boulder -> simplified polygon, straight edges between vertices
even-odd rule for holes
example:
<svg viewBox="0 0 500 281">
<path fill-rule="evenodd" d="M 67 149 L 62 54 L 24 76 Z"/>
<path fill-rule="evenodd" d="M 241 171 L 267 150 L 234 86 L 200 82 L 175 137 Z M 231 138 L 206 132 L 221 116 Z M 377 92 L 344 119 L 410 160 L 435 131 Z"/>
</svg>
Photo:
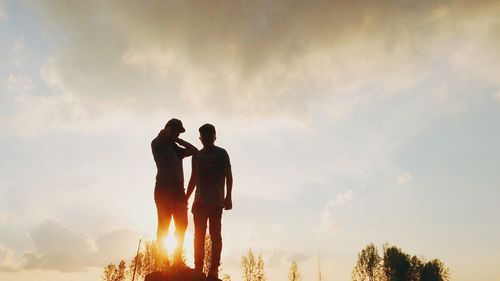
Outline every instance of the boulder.
<svg viewBox="0 0 500 281">
<path fill-rule="evenodd" d="M 151 273 L 145 276 L 145 281 L 207 281 L 207 277 L 202 273 L 198 272 L 193 269 L 189 268 L 184 268 L 182 269 L 172 269 L 163 271 L 159 271 Z"/>
</svg>

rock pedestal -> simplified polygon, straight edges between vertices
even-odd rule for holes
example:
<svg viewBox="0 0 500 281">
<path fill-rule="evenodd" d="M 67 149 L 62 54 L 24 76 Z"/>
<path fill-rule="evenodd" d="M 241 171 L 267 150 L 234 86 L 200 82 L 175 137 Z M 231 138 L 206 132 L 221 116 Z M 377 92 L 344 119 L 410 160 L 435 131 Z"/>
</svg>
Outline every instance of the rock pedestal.
<svg viewBox="0 0 500 281">
<path fill-rule="evenodd" d="M 207 277 L 205 275 L 190 268 L 186 268 L 184 269 L 173 269 L 166 271 L 160 271 L 151 273 L 145 276 L 145 281 L 207 281 Z"/>
</svg>

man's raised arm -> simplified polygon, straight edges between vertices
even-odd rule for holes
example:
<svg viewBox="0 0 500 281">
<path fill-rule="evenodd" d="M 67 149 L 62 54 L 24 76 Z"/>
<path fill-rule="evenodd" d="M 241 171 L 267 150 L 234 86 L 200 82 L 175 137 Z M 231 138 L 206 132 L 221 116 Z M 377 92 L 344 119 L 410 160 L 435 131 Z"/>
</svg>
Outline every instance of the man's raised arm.
<svg viewBox="0 0 500 281">
<path fill-rule="evenodd" d="M 175 142 L 181 146 L 185 148 L 183 157 L 184 156 L 185 157 L 191 156 L 197 153 L 198 151 L 198 149 L 193 145 L 182 139 L 178 138 L 177 138 Z"/>
</svg>

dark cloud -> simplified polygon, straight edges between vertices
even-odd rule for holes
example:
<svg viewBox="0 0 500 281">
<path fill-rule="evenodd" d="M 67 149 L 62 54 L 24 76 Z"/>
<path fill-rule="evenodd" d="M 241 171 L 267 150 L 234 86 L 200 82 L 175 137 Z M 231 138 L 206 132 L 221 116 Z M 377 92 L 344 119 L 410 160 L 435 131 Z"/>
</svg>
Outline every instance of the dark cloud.
<svg viewBox="0 0 500 281">
<path fill-rule="evenodd" d="M 138 240 L 138 235 L 132 231 L 124 230 L 117 230 L 104 234 L 94 241 L 91 237 L 83 233 L 74 231 L 65 226 L 60 223 L 53 221 L 45 221 L 36 226 L 29 234 L 35 246 L 35 251 L 31 253 L 27 253 L 23 255 L 25 264 L 18 269 L 32 270 L 36 269 L 51 270 L 55 270 L 63 272 L 74 272 L 83 271 L 90 267 L 100 267 L 111 262 L 117 262 L 122 259 L 126 260 L 132 256 Z"/>
<path fill-rule="evenodd" d="M 97 250 L 91 238 L 83 233 L 78 233 L 73 231 L 59 223 L 52 221 L 45 221 L 34 228 L 29 234 L 35 245 L 36 253 L 28 253 L 23 256 L 26 260 L 25 269 L 56 269 L 62 271 L 79 271 L 86 265 L 91 264 L 91 257 L 95 254 Z"/>
<path fill-rule="evenodd" d="M 395 91 L 423 76 L 429 60 L 450 45 L 456 37 L 462 36 L 465 25 L 481 16 L 493 18 L 500 7 L 495 1 L 458 1 L 436 2 L 406 1 L 220 1 L 210 2 L 188 1 L 42 1 L 36 5 L 48 21 L 58 46 L 53 67 L 61 77 L 60 83 L 65 90 L 85 99 L 105 106 L 122 105 L 136 109 L 157 108 L 176 110 L 180 107 L 185 111 L 190 108 L 229 112 L 288 112 L 299 113 L 308 110 L 308 102 L 323 95 L 335 95 L 347 89 L 379 88 L 381 92 Z M 498 27 L 498 21 L 494 21 L 485 28 Z"/>
</svg>

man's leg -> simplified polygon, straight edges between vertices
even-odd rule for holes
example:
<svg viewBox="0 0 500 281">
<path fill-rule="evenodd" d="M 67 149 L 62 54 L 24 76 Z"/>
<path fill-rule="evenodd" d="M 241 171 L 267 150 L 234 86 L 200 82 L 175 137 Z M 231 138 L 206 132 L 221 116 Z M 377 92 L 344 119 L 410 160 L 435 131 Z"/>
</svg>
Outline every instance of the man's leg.
<svg viewBox="0 0 500 281">
<path fill-rule="evenodd" d="M 203 271 L 204 264 L 205 246 L 205 240 L 207 224 L 207 219 L 206 210 L 199 207 L 193 207 L 193 215 L 195 232 L 194 237 L 194 249 L 195 269 L 199 272 Z"/>
<path fill-rule="evenodd" d="M 169 264 L 167 250 L 164 244 L 165 238 L 167 237 L 172 213 L 172 209 L 168 201 L 168 200 L 158 198 L 155 200 L 157 208 L 158 221 L 157 230 L 157 243 L 159 248 L 160 254 L 161 262 L 164 266 Z"/>
<path fill-rule="evenodd" d="M 211 264 L 210 269 L 208 275 L 213 276 L 218 278 L 218 269 L 220 265 L 221 254 L 222 248 L 221 223 L 222 215 L 222 208 L 218 207 L 211 207 L 209 217 L 209 230 L 212 243 L 211 255 Z"/>
<path fill-rule="evenodd" d="M 176 202 L 175 205 L 174 215 L 175 229 L 175 234 L 177 242 L 177 246 L 174 253 L 174 264 L 183 264 L 182 253 L 185 233 L 187 226 L 188 222 L 187 213 L 187 202 Z"/>
</svg>

